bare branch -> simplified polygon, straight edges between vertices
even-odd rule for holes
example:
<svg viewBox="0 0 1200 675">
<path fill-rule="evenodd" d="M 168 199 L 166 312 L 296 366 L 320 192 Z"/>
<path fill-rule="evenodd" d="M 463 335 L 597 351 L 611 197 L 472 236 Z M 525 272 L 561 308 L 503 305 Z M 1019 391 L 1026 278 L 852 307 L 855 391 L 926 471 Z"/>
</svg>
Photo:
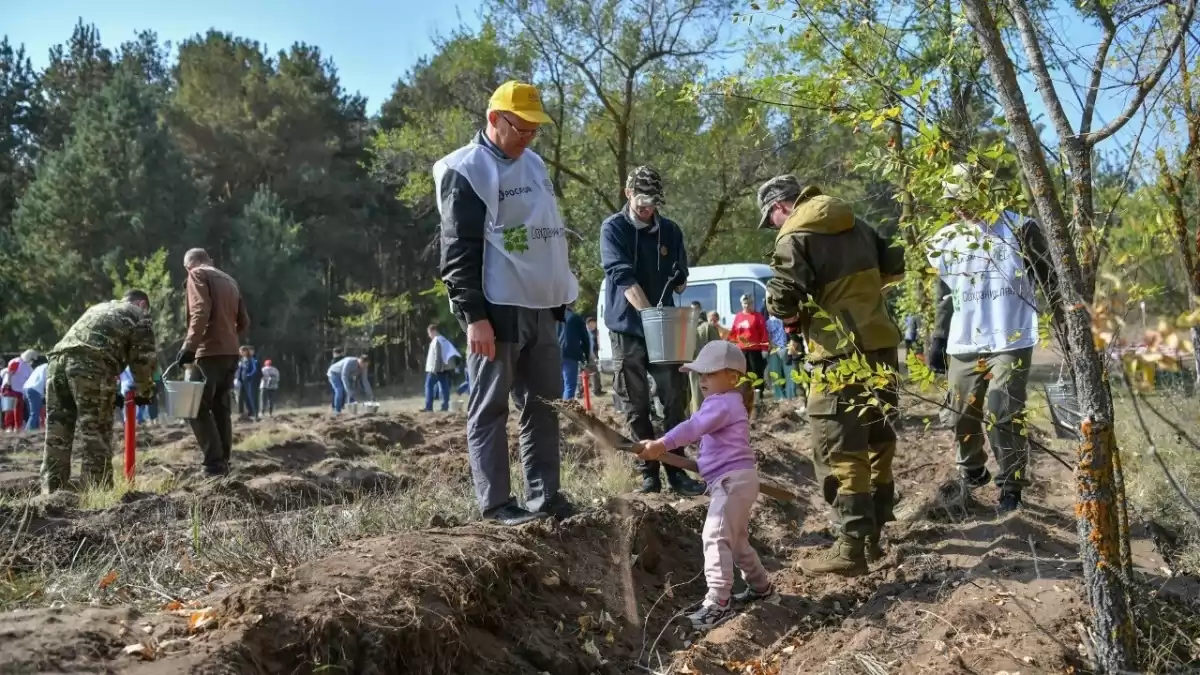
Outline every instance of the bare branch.
<svg viewBox="0 0 1200 675">
<path fill-rule="evenodd" d="M 614 212 L 618 210 L 614 202 L 587 177 L 569 166 L 557 160 L 544 156 L 542 158 L 545 163 L 575 180 L 595 193 L 603 202 L 608 209 Z"/>
<path fill-rule="evenodd" d="M 1084 138 L 1085 145 L 1091 147 L 1116 133 L 1137 113 L 1151 90 L 1155 88 L 1175 56 L 1175 51 L 1191 25 L 1196 7 L 1196 0 L 1189 0 L 1183 15 L 1179 20 L 1179 25 L 1165 49 L 1164 54 L 1151 76 L 1137 85 L 1136 93 L 1123 112 L 1107 125 L 1098 131 L 1087 134 Z M 1146 42 L 1151 39 L 1147 35 Z"/>
<path fill-rule="evenodd" d="M 1097 49 L 1092 67 L 1086 101 L 1083 106 L 1080 127 L 1080 133 L 1086 134 L 1090 132 L 1094 115 L 1095 107 L 1109 50 L 1116 35 L 1116 28 L 1107 10 L 1099 0 L 1092 0 L 1103 27 L 1103 32 L 1100 44 Z"/>
<path fill-rule="evenodd" d="M 1068 141 L 1076 136 L 1058 96 L 1039 42 L 1037 31 L 1030 16 L 1025 0 L 1007 0 L 1007 6 L 1016 24 L 1018 33 L 1024 46 L 1027 58 L 1045 106 L 1057 133 L 1064 141 Z"/>
</svg>

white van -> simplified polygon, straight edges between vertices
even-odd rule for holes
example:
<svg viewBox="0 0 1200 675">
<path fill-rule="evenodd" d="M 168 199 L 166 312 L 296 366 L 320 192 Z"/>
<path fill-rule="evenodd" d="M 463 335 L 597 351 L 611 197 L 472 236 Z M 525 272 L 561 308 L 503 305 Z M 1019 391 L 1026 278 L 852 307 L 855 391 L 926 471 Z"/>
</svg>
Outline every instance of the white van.
<svg viewBox="0 0 1200 675">
<path fill-rule="evenodd" d="M 697 300 L 705 312 L 717 311 L 721 318 L 721 324 L 728 328 L 734 315 L 741 309 L 740 302 L 741 295 L 751 295 L 754 299 L 754 306 L 761 311 L 765 309 L 766 284 L 773 275 L 770 266 L 763 264 L 729 264 L 689 268 L 688 284 L 683 294 L 674 294 L 675 306 L 687 306 Z M 606 311 L 605 300 L 608 281 L 606 277 L 600 287 L 597 311 L 599 366 L 603 372 L 610 373 L 613 369 L 613 356 L 610 337 L 604 317 Z"/>
</svg>

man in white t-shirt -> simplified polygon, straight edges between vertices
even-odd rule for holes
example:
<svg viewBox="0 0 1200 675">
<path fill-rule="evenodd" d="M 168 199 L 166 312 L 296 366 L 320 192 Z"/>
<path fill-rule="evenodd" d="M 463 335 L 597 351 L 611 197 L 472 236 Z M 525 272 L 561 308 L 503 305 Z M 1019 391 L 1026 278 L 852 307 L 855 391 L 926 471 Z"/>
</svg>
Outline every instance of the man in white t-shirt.
<svg viewBox="0 0 1200 675">
<path fill-rule="evenodd" d="M 944 362 L 949 382 L 949 420 L 955 430 L 958 469 L 968 487 L 984 487 L 991 479 L 983 447 L 985 433 L 1000 470 L 994 479 L 1000 490 L 999 511 L 1008 512 L 1018 508 L 1027 479 L 1028 443 L 1023 431 L 1029 369 L 1038 336 L 1036 290 L 1040 287 L 1053 306 L 1058 293 L 1044 238 L 1037 222 L 1007 210 L 990 222 L 976 215 L 985 211 L 986 186 L 981 186 L 972 166 L 961 164 L 954 166 L 952 182 L 944 182 L 944 199 L 952 203 L 960 222 L 941 229 L 930 243 L 929 264 L 939 271 L 939 299 L 929 362 L 936 368 Z"/>
<path fill-rule="evenodd" d="M 441 226 L 441 273 L 453 311 L 467 333 L 467 372 L 471 385 L 468 400 L 467 446 L 478 506 L 486 519 L 516 526 L 545 516 L 564 517 L 572 510 L 560 489 L 560 442 L 557 411 L 546 401 L 558 399 L 563 392 L 562 356 L 556 329 L 568 305 L 578 298 L 578 281 L 570 269 L 565 227 L 558 208 L 554 185 L 541 158 L 529 148 L 541 125 L 552 121 L 544 110 L 536 87 L 511 80 L 500 86 L 489 100 L 486 128 L 469 143 L 436 162 L 433 168 Z M 507 429 L 510 396 L 520 413 L 520 450 L 526 485 L 524 507 L 511 494 Z"/>
</svg>

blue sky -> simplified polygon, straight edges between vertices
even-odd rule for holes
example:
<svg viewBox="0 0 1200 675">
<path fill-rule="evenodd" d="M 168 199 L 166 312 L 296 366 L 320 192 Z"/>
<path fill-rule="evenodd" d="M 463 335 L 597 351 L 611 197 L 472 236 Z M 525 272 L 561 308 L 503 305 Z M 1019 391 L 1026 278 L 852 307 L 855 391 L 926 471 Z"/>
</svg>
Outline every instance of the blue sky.
<svg viewBox="0 0 1200 675">
<path fill-rule="evenodd" d="M 369 111 L 374 112 L 390 94 L 393 84 L 422 56 L 432 52 L 432 35 L 448 33 L 463 22 L 477 26 L 480 0 L 303 0 L 294 3 L 281 0 L 202 0 L 198 2 L 171 3 L 157 0 L 0 0 L 4 6 L 0 29 L 13 43 L 25 45 L 37 68 L 45 65 L 49 48 L 68 39 L 78 18 L 96 25 L 106 46 L 114 47 L 146 28 L 157 32 L 160 39 L 175 43 L 212 27 L 257 40 L 276 52 L 299 40 L 316 45 L 336 63 L 344 88 L 368 96 Z M 1090 54 L 1098 35 L 1094 27 L 1066 24 L 1056 27 Z M 1097 128 L 1117 114 L 1123 97 L 1103 96 L 1098 107 Z M 1021 83 L 1035 118 L 1043 114 L 1041 99 L 1028 79 Z M 1114 151 L 1131 142 L 1137 127 L 1136 121 L 1103 147 Z M 1078 121 L 1078 106 L 1064 90 L 1063 102 L 1074 124 Z M 714 69 L 736 67 L 741 58 L 733 54 Z M 743 35 L 756 27 L 727 26 L 731 36 Z M 1153 133 L 1142 139 L 1143 151 L 1156 140 Z"/>
<path fill-rule="evenodd" d="M 463 20 L 475 25 L 479 0 L 302 0 L 294 3 L 281 0 L 201 0 L 197 2 L 167 2 L 159 0 L 0 0 L 0 34 L 7 34 L 11 43 L 24 44 L 36 67 L 44 67 L 50 46 L 67 41 L 78 18 L 96 25 L 106 46 L 114 47 L 134 36 L 137 30 L 154 29 L 161 39 L 175 43 L 212 27 L 263 42 L 274 52 L 300 40 L 317 46 L 336 63 L 345 89 L 367 95 L 371 112 L 390 94 L 393 85 L 419 57 L 432 52 L 431 35 L 449 32 Z"/>
</svg>

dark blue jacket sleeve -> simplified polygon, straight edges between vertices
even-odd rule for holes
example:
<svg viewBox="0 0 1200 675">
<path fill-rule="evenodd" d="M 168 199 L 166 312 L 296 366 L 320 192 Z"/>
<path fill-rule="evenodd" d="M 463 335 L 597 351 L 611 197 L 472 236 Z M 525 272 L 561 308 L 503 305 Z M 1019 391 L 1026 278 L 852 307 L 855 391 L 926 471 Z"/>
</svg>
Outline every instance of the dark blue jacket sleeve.
<svg viewBox="0 0 1200 675">
<path fill-rule="evenodd" d="M 602 266 L 611 283 L 619 289 L 629 288 L 637 284 L 633 259 L 633 242 L 623 240 L 620 231 L 620 226 L 611 218 L 602 224 L 600 245 Z"/>
<path fill-rule="evenodd" d="M 438 197 L 441 203 L 441 249 L 440 274 L 447 288 L 454 312 L 467 324 L 488 318 L 486 301 L 482 287 L 486 207 L 466 178 L 449 168 L 444 174 L 438 190 Z"/>
<path fill-rule="evenodd" d="M 570 320 L 576 350 L 577 360 L 582 362 L 588 360 L 590 341 L 590 336 L 583 318 L 576 313 Z"/>
</svg>

